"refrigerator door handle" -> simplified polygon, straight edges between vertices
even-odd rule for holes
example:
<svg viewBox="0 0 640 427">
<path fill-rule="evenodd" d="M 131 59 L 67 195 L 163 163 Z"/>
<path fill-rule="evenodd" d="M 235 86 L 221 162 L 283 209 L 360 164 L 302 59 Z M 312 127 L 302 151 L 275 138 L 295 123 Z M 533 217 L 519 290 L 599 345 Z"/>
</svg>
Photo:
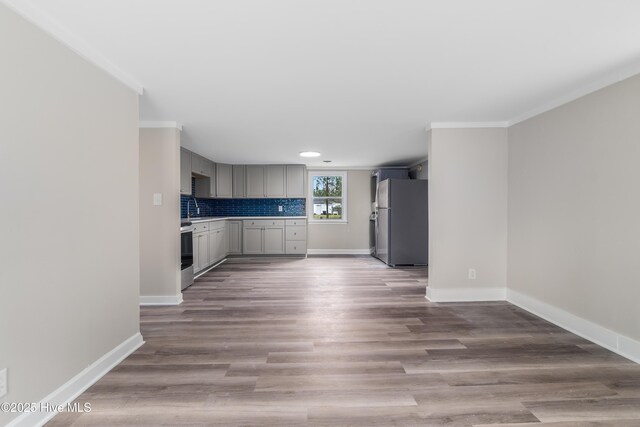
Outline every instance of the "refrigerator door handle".
<svg viewBox="0 0 640 427">
<path fill-rule="evenodd" d="M 377 213 L 376 213 L 374 221 L 374 251 L 373 255 L 377 257 L 378 251 L 378 238 L 379 228 L 378 221 L 378 217 Z"/>
</svg>

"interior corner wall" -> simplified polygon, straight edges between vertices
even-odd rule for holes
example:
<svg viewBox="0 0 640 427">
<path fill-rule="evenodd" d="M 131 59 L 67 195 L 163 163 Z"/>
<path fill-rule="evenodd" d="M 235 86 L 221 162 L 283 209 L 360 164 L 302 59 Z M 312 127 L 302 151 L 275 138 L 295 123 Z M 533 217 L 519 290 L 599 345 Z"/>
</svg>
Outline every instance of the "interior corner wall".
<svg viewBox="0 0 640 427">
<path fill-rule="evenodd" d="M 506 288 L 507 236 L 507 128 L 471 128 L 467 129 L 432 129 L 428 135 L 429 183 L 429 225 L 430 247 L 428 296 L 432 301 L 461 300 L 483 300 L 504 299 Z M 469 279 L 469 269 L 476 269 L 476 279 Z"/>
<path fill-rule="evenodd" d="M 0 3 L 0 58 L 0 120 L 3 135 L 0 145 L 0 261 L 0 369 L 8 368 L 8 392 L 1 400 L 5 402 L 38 402 L 120 345 L 139 336 L 138 121 L 138 95 Z M 0 412 L 0 425 L 4 425 L 20 414 Z"/>
<path fill-rule="evenodd" d="M 347 170 L 347 223 L 333 224 L 326 224 L 308 223 L 308 247 L 310 251 L 316 250 L 342 252 L 347 253 L 351 251 L 358 251 L 364 253 L 369 251 L 369 217 L 371 213 L 371 170 Z M 307 213 L 312 216 L 312 211 Z"/>
<path fill-rule="evenodd" d="M 509 157 L 508 282 L 509 292 L 514 291 L 590 322 L 591 329 L 602 327 L 636 340 L 636 354 L 640 354 L 640 272 L 637 266 L 640 252 L 640 92 L 640 76 L 635 76 L 515 125 L 509 128 Z"/>
<path fill-rule="evenodd" d="M 141 297 L 151 297 L 162 296 L 179 297 L 181 293 L 180 277 L 180 132 L 177 128 L 145 128 L 140 130 L 139 144 L 140 166 L 139 176 L 140 182 L 140 293 Z M 160 194 L 162 198 L 162 205 L 154 205 L 154 194 Z"/>
<path fill-rule="evenodd" d="M 424 160 L 426 161 L 420 162 L 422 163 L 417 164 L 409 169 L 409 175 L 411 179 L 428 179 L 428 161 Z"/>
</svg>

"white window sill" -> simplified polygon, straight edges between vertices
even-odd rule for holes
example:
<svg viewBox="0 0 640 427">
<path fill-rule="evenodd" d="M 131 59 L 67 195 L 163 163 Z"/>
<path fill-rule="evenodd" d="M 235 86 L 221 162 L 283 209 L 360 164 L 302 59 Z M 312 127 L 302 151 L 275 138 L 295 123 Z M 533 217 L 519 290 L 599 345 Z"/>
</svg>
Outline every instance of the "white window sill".
<svg viewBox="0 0 640 427">
<path fill-rule="evenodd" d="M 334 225 L 343 225 L 348 224 L 348 221 L 336 220 L 323 220 L 325 221 L 319 220 L 310 220 L 309 219 L 308 224 L 315 224 Z"/>
</svg>

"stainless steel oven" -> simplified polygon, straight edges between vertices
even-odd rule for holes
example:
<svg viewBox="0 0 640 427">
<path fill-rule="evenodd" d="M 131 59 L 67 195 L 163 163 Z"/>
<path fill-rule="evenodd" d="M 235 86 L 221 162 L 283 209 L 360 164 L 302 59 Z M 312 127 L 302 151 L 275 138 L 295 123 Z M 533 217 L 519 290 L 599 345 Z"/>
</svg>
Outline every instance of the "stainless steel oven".
<svg viewBox="0 0 640 427">
<path fill-rule="evenodd" d="M 181 233 L 181 287 L 183 290 L 192 284 L 194 280 L 193 263 L 193 227 L 191 222 L 183 222 L 180 229 Z"/>
</svg>

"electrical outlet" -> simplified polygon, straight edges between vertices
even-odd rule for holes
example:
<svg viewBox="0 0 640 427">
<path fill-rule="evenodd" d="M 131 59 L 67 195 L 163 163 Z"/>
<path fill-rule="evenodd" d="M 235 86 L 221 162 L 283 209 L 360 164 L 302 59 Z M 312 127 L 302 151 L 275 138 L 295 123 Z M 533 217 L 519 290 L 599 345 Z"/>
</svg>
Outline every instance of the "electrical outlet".
<svg viewBox="0 0 640 427">
<path fill-rule="evenodd" d="M 283 212 L 283 206 L 279 205 L 278 207 L 278 211 L 281 212 Z"/>
<path fill-rule="evenodd" d="M 7 393 L 8 392 L 7 385 L 7 368 L 0 370 L 0 398 L 4 397 Z"/>
<path fill-rule="evenodd" d="M 476 270 L 472 268 L 471 267 L 468 271 L 468 279 L 473 280 L 477 279 L 476 278 Z"/>
</svg>

